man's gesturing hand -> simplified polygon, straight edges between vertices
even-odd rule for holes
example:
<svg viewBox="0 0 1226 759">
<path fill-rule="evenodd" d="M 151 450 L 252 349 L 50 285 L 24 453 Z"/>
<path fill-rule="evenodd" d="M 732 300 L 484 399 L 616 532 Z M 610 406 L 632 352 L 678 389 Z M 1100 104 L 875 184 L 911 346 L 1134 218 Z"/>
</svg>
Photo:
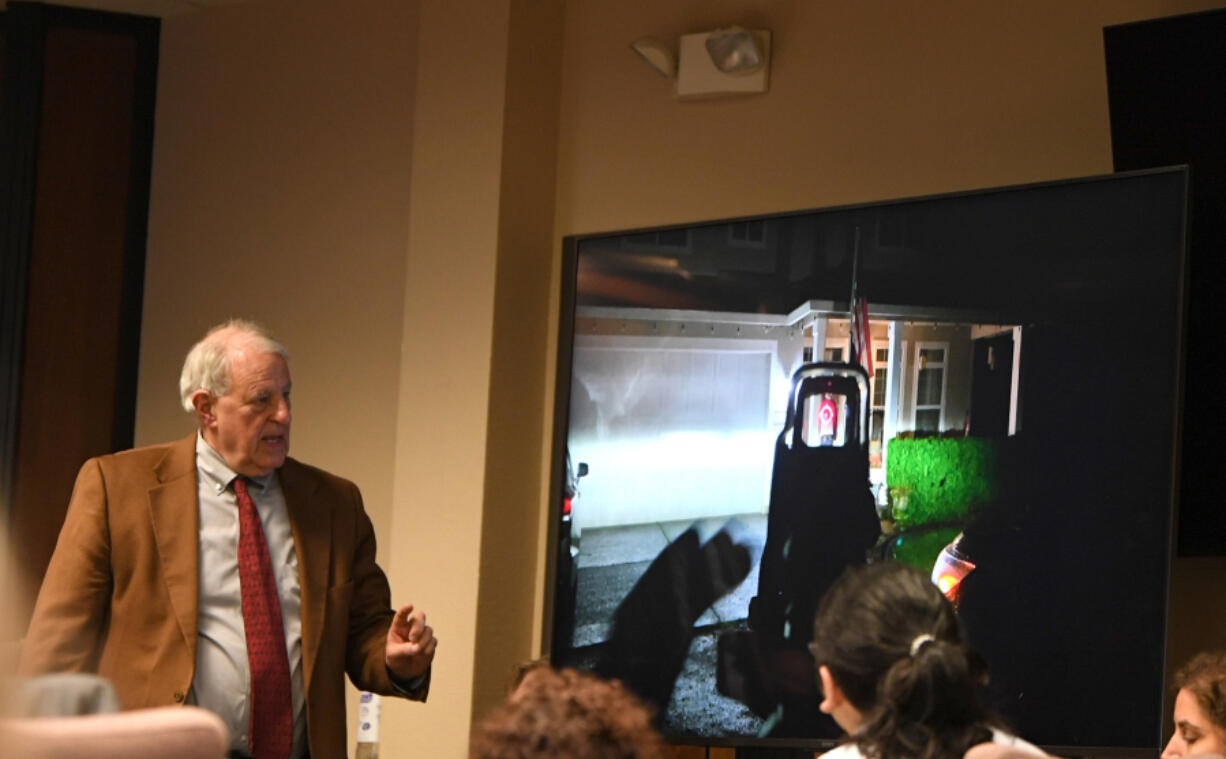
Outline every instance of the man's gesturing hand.
<svg viewBox="0 0 1226 759">
<path fill-rule="evenodd" d="M 406 604 L 396 612 L 388 632 L 385 658 L 388 669 L 399 679 L 408 681 L 426 672 L 432 662 L 437 644 L 432 628 L 426 624 L 425 613 L 415 610 L 412 604 Z"/>
</svg>

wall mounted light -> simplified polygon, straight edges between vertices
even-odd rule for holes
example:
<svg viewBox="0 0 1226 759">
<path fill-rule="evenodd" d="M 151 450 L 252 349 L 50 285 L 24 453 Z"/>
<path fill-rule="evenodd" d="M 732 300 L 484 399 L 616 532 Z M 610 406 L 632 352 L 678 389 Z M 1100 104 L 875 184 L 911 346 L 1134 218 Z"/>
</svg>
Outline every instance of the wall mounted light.
<svg viewBox="0 0 1226 759">
<path fill-rule="evenodd" d="M 740 75 L 746 75 L 760 70 L 765 64 L 763 52 L 753 34 L 746 30 L 736 26 L 711 32 L 704 42 L 706 49 L 715 67 L 724 73 Z"/>
<path fill-rule="evenodd" d="M 631 48 L 656 71 L 667 78 L 673 78 L 676 74 L 676 59 L 672 51 L 662 43 L 650 37 L 643 37 L 631 43 Z"/>
<path fill-rule="evenodd" d="M 675 57 L 671 48 L 653 38 L 642 38 L 632 43 L 631 48 L 659 74 L 676 80 L 676 96 L 681 100 L 761 93 L 768 90 L 771 35 L 770 30 L 748 30 L 734 26 L 707 32 L 681 35 Z"/>
</svg>

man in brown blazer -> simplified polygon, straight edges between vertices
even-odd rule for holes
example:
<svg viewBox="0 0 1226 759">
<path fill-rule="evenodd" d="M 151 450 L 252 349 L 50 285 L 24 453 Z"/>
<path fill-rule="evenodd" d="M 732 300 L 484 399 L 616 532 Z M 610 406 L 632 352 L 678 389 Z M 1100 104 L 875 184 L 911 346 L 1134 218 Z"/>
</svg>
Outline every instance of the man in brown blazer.
<svg viewBox="0 0 1226 759">
<path fill-rule="evenodd" d="M 423 613 L 409 605 L 392 610 L 388 582 L 375 561 L 375 536 L 355 484 L 287 457 L 291 416 L 288 353 L 252 322 L 232 321 L 211 330 L 188 354 L 179 386 L 184 406 L 196 416 L 199 432 L 181 440 L 90 459 L 80 470 L 58 543 L 44 579 L 21 655 L 21 674 L 94 671 L 112 680 L 124 709 L 192 702 L 217 712 L 232 730 L 231 755 L 263 759 L 338 758 L 346 756 L 344 673 L 362 690 L 425 700 L 436 641 Z M 267 596 L 272 597 L 273 640 L 285 639 L 285 658 L 274 645 L 273 699 L 263 696 L 265 645 L 251 637 L 263 622 L 244 621 L 253 567 L 239 537 L 242 504 L 255 507 L 241 529 L 258 521 Z M 282 698 L 279 739 L 266 743 L 253 737 L 268 732 L 251 715 Z"/>
</svg>

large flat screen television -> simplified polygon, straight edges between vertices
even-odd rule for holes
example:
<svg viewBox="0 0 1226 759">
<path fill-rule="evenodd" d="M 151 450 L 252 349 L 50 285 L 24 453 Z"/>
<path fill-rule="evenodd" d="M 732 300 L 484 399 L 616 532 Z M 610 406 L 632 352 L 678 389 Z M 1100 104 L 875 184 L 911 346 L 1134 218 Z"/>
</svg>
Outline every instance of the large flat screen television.
<svg viewBox="0 0 1226 759">
<path fill-rule="evenodd" d="M 822 748 L 838 739 L 836 725 L 818 711 L 813 668 L 804 647 L 820 595 L 847 564 L 897 559 L 920 566 L 957 604 L 972 644 L 989 661 L 991 702 L 1022 737 L 1062 754 L 1153 755 L 1161 744 L 1167 605 L 1182 368 L 1186 169 L 1173 168 L 837 208 L 565 238 L 557 384 L 549 622 L 552 661 L 621 679 L 658 709 L 659 727 L 676 743 Z M 849 316 L 852 301 L 865 303 L 860 320 Z M 866 349 L 851 363 L 853 334 Z"/>
</svg>

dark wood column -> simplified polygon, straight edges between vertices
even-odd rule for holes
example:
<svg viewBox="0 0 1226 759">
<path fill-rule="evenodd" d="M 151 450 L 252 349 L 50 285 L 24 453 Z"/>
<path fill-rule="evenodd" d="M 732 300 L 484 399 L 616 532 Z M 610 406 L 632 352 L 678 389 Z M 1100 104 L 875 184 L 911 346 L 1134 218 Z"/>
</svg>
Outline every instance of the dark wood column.
<svg viewBox="0 0 1226 759">
<path fill-rule="evenodd" d="M 4 72 L 0 148 L 0 256 L 3 260 L 0 356 L 4 370 L 0 379 L 0 487 L 21 588 L 30 596 L 36 591 L 60 527 L 77 469 L 85 458 L 131 446 L 133 437 L 159 28 L 157 19 L 12 1 L 5 14 Z"/>
</svg>

